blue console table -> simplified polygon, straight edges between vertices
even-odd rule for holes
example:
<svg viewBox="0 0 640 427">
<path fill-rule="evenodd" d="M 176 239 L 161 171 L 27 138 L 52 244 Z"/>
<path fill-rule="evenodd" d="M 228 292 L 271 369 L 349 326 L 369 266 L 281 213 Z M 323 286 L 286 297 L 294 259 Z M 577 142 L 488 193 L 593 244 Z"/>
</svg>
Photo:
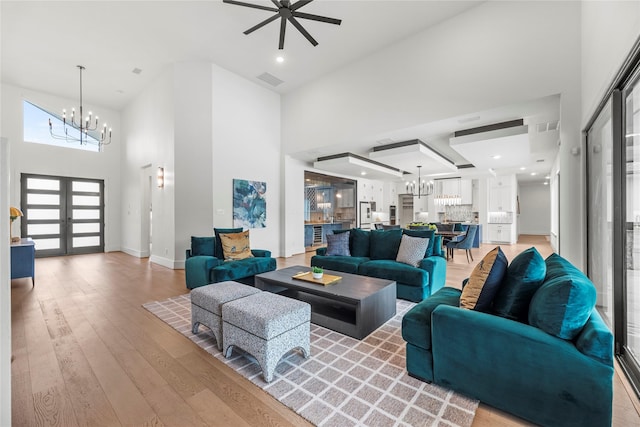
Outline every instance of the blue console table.
<svg viewBox="0 0 640 427">
<path fill-rule="evenodd" d="M 31 238 L 23 238 L 18 242 L 11 242 L 11 279 L 30 277 L 32 278 L 32 286 L 35 286 L 35 244 Z"/>
</svg>

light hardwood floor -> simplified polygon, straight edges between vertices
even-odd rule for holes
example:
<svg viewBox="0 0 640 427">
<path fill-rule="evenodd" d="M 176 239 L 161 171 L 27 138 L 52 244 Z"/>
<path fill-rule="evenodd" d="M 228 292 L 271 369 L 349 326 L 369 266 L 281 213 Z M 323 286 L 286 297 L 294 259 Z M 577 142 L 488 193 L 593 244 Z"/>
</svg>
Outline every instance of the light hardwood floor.
<svg viewBox="0 0 640 427">
<path fill-rule="evenodd" d="M 30 279 L 12 280 L 12 340 L 14 360 L 12 364 L 12 417 L 14 426 L 56 425 L 61 426 L 89 425 L 220 426 L 306 426 L 307 422 L 142 308 L 143 303 L 186 293 L 183 270 L 172 270 L 118 252 L 112 253 L 36 259 L 36 287 L 32 289 Z M 637 399 L 625 389 L 625 384 L 616 374 L 614 386 L 614 426 L 640 425 Z M 457 287 L 492 245 L 473 250 L 475 261 L 469 265 L 462 250 L 447 265 L 447 285 Z M 480 404 L 473 426 L 519 426 L 527 424 L 509 415 Z M 504 245 L 503 249 L 508 258 L 533 245 L 545 256 L 552 252 L 544 237 L 523 237 L 517 245 Z M 278 259 L 279 268 L 292 265 L 309 265 L 310 252 L 292 257 Z"/>
</svg>

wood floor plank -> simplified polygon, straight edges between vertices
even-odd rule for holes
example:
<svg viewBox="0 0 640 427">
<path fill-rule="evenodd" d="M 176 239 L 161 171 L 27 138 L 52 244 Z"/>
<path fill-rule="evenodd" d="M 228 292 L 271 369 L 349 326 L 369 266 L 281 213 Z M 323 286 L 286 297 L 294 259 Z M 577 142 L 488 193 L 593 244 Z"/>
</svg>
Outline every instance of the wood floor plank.
<svg viewBox="0 0 640 427">
<path fill-rule="evenodd" d="M 41 301 L 42 310 L 54 347 L 66 388 L 69 394 L 72 406 L 79 424 L 84 425 L 108 425 L 117 426 L 121 425 L 115 412 L 109 400 L 105 394 L 92 368 L 57 302 L 53 300 Z"/>
<path fill-rule="evenodd" d="M 253 394 L 258 387 L 251 383 L 243 377 L 239 376 L 230 368 L 212 357 L 201 348 L 200 351 L 194 352 L 181 358 L 182 364 L 201 380 L 216 395 L 225 401 L 236 413 L 241 415 L 244 420 L 253 426 L 259 425 L 278 426 L 294 425 L 305 426 L 311 425 L 296 414 L 288 410 L 282 413 L 275 413 L 266 409 L 273 398 L 265 393 L 260 393 L 257 397 Z M 226 380 L 221 381 L 222 377 Z"/>
</svg>

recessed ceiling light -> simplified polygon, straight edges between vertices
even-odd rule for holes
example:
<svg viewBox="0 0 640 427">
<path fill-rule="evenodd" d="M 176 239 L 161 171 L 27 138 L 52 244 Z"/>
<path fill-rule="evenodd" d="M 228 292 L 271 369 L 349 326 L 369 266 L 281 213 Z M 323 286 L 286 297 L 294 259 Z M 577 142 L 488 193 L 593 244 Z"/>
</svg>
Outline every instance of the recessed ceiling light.
<svg viewBox="0 0 640 427">
<path fill-rule="evenodd" d="M 281 63 L 285 62 L 284 61 L 284 57 L 283 56 L 280 56 L 276 57 L 276 62 Z"/>
<path fill-rule="evenodd" d="M 491 157 L 496 160 L 501 158 L 501 156 L 499 155 L 495 155 Z"/>
<path fill-rule="evenodd" d="M 544 185 L 549 185 L 549 183 L 545 181 L 543 184 Z"/>
<path fill-rule="evenodd" d="M 534 176 L 538 174 L 535 172 L 531 172 L 531 174 L 529 175 Z"/>
<path fill-rule="evenodd" d="M 524 170 L 522 171 L 526 170 L 526 167 L 520 167 L 520 170 Z"/>
<path fill-rule="evenodd" d="M 546 177 L 545 175 L 545 179 L 548 179 L 546 180 L 550 179 L 550 177 L 548 174 Z"/>
<path fill-rule="evenodd" d="M 363 176 L 365 176 L 367 174 L 366 171 L 362 171 L 361 174 Z"/>
</svg>

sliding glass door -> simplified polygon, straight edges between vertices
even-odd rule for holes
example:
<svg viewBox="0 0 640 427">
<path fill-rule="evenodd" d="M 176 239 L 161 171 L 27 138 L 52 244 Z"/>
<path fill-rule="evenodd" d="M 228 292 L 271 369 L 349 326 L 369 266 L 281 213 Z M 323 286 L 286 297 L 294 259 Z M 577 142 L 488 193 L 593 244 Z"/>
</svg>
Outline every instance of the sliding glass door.
<svg viewBox="0 0 640 427">
<path fill-rule="evenodd" d="M 635 80 L 624 90 L 624 123 L 623 168 L 626 190 L 624 194 L 626 208 L 624 216 L 624 236 L 626 241 L 624 256 L 625 260 L 626 280 L 626 353 L 630 363 L 637 368 L 640 363 L 640 79 L 636 76 Z"/>
</svg>

